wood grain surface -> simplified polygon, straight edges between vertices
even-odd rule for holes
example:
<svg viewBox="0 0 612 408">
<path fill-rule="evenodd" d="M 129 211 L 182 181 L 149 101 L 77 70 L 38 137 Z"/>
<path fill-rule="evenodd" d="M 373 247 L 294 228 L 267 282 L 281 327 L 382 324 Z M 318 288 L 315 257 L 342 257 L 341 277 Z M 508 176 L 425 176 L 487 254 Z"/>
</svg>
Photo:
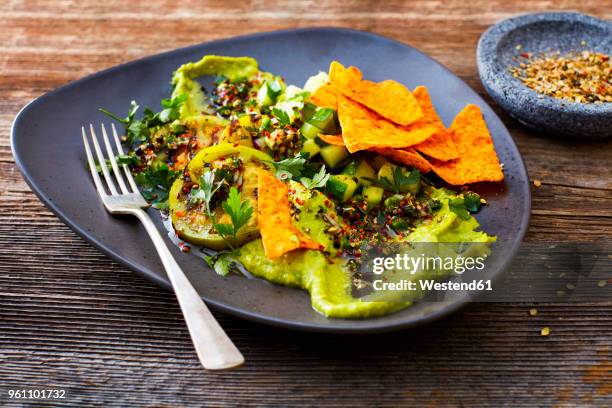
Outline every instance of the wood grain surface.
<svg viewBox="0 0 612 408">
<path fill-rule="evenodd" d="M 463 407 L 490 406 L 579 407 L 612 405 L 612 364 L 609 360 L 612 330 L 612 303 L 555 303 L 537 305 L 538 313 L 534 318 L 527 313 L 533 304 L 473 304 L 449 317 L 428 326 L 393 334 L 355 337 L 307 334 L 276 329 L 217 314 L 219 320 L 244 354 L 248 363 L 240 370 L 221 373 L 204 372 L 199 365 L 173 296 L 108 259 L 72 232 L 40 203 L 24 182 L 14 164 L 9 143 L 10 126 L 17 111 L 31 99 L 58 86 L 116 64 L 190 44 L 247 33 L 293 27 L 340 26 L 372 31 L 413 45 L 439 60 L 471 85 L 491 103 L 477 77 L 475 50 L 480 33 L 498 20 L 526 12 L 575 9 L 603 18 L 612 19 L 612 0 L 511 1 L 493 0 L 459 1 L 175 1 L 167 0 L 45 1 L 5 0 L 0 7 L 0 306 L 0 406 L 42 406 L 46 403 L 8 400 L 8 388 L 63 388 L 68 398 L 48 405 L 181 407 L 200 406 L 368 406 Z M 542 180 L 542 187 L 533 190 L 533 212 L 527 242 L 609 243 L 612 230 L 612 142 L 583 143 L 554 140 L 525 129 L 494 105 L 512 133 L 527 164 L 530 178 Z M 551 327 L 550 337 L 539 336 L 541 327 Z"/>
</svg>

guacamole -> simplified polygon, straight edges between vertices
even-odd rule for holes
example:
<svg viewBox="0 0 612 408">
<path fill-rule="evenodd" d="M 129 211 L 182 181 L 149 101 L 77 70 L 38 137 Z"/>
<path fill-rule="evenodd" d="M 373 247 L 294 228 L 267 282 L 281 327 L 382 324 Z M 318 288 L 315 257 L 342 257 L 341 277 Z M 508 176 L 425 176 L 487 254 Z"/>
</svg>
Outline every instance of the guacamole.
<svg viewBox="0 0 612 408">
<path fill-rule="evenodd" d="M 335 106 L 313 97 L 317 90 L 330 86 L 327 73 L 315 73 L 302 88 L 285 84 L 283 78 L 259 69 L 257 61 L 248 57 L 226 57 L 208 55 L 197 62 L 181 65 L 172 76 L 172 96 L 162 101 L 162 111 L 145 110 L 139 120 L 135 114 L 138 107 L 134 102 L 126 119 L 120 119 L 126 126 L 124 141 L 130 152 L 119 160 L 129 165 L 144 196 L 158 209 L 168 213 L 177 236 L 189 245 L 206 251 L 208 264 L 221 276 L 245 268 L 252 275 L 276 284 L 300 288 L 310 292 L 313 309 L 330 318 L 366 318 L 391 313 L 411 305 L 416 298 L 399 295 L 395 298 L 355 295 L 360 277 L 359 270 L 372 247 L 389 246 L 409 247 L 413 243 L 481 243 L 470 250 L 485 257 L 494 238 L 479 230 L 479 224 L 472 215 L 485 201 L 467 189 L 459 193 L 435 185 L 421 164 L 410 164 L 397 158 L 407 155 L 386 154 L 384 149 L 349 152 L 343 144 L 342 134 L 348 127 Z M 431 276 L 440 279 L 453 271 L 424 271 L 409 277 L 415 279 Z M 329 89 L 332 98 L 341 98 L 337 90 Z M 377 123 L 387 119 L 376 117 Z M 393 129 L 389 121 L 385 128 Z"/>
</svg>

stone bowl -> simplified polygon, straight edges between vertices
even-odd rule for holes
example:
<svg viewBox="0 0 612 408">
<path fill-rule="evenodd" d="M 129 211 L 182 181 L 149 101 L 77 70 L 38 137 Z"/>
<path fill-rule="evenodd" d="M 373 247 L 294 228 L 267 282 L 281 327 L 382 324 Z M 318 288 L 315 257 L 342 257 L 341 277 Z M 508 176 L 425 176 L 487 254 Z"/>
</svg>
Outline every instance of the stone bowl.
<svg viewBox="0 0 612 408">
<path fill-rule="evenodd" d="M 508 68 L 517 65 L 517 58 L 522 53 L 527 52 L 535 54 L 559 51 L 563 53 L 586 50 L 612 55 L 612 23 L 579 13 L 559 13 L 528 14 L 504 20 L 488 29 L 480 38 L 477 50 L 477 61 L 480 78 L 489 95 L 510 115 L 523 124 L 540 132 L 554 136 L 596 140 L 612 136 L 612 103 L 577 103 L 538 94 L 509 73 Z"/>
</svg>

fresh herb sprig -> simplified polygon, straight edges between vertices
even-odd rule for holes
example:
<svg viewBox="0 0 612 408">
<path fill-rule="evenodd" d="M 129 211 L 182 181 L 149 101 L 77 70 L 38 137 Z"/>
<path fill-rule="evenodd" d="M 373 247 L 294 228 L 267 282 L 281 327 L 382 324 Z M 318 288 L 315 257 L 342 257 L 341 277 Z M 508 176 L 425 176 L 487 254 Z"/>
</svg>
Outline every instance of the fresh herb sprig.
<svg viewBox="0 0 612 408">
<path fill-rule="evenodd" d="M 278 119 L 279 123 L 280 126 L 283 127 L 287 126 L 291 124 L 291 120 L 289 116 L 284 110 L 277 108 L 272 108 L 272 114 Z"/>
<path fill-rule="evenodd" d="M 144 198 L 152 204 L 156 208 L 163 210 L 168 209 L 168 197 L 169 191 L 175 179 L 179 176 L 180 172 L 171 170 L 166 163 L 160 162 L 154 162 L 154 163 L 135 175 L 134 180 L 139 186 L 140 191 Z"/>
<path fill-rule="evenodd" d="M 299 152 L 296 156 L 287 158 L 276 162 L 270 162 L 274 167 L 276 171 L 275 174 L 276 178 L 283 180 L 290 179 L 294 178 L 299 179 L 302 175 L 306 166 L 308 155 Z"/>
<path fill-rule="evenodd" d="M 316 164 L 307 162 L 309 157 L 308 153 L 299 153 L 294 156 L 275 162 L 269 162 L 275 167 L 275 176 L 280 180 L 285 180 L 292 179 L 300 182 L 306 187 L 310 189 L 321 188 L 325 186 L 330 175 L 326 170 L 325 165 L 320 166 Z"/>
<path fill-rule="evenodd" d="M 480 196 L 476 193 L 469 191 L 464 193 L 463 192 L 463 197 L 459 197 L 448 200 L 449 209 L 456 214 L 463 220 L 468 220 L 471 216 L 470 214 L 478 211 L 482 205 Z"/>
<path fill-rule="evenodd" d="M 143 116 L 140 120 L 136 118 L 136 113 L 140 107 L 135 101 L 131 101 L 131 106 L 126 117 L 121 118 L 107 110 L 103 108 L 99 108 L 100 111 L 115 120 L 125 125 L 126 133 L 125 142 L 131 149 L 149 140 L 151 135 L 151 128 L 173 122 L 178 119 L 180 115 L 179 111 L 181 106 L 187 100 L 188 94 L 182 94 L 170 99 L 162 99 L 161 104 L 163 109 L 157 113 L 148 108 L 143 109 Z"/>
<path fill-rule="evenodd" d="M 199 187 L 192 190 L 191 197 L 204 203 L 206 213 L 213 224 L 214 228 L 231 249 L 228 251 L 223 251 L 213 256 L 204 258 L 209 265 L 217 273 L 224 276 L 231 272 L 233 266 L 236 262 L 238 248 L 235 247 L 238 232 L 248 223 L 252 216 L 254 210 L 249 201 L 242 199 L 241 194 L 235 186 L 231 187 L 227 198 L 222 204 L 222 208 L 230 217 L 231 223 L 217 223 L 211 208 L 211 204 L 214 196 L 224 182 L 223 180 L 215 181 L 215 171 L 208 171 L 199 177 Z"/>
<path fill-rule="evenodd" d="M 211 205 L 212 199 L 214 195 L 219 189 L 223 183 L 223 180 L 215 181 L 215 172 L 211 171 L 208 171 L 199 177 L 198 184 L 199 187 L 191 189 L 190 202 L 192 204 L 203 202 L 205 206 L 205 210 L 208 216 L 212 218 Z"/>
<path fill-rule="evenodd" d="M 395 167 L 393 171 L 393 178 L 384 177 L 374 178 L 366 177 L 365 179 L 371 182 L 375 185 L 381 187 L 386 190 L 397 194 L 404 191 L 407 187 L 419 183 L 421 179 L 421 175 L 419 169 L 413 169 L 406 173 L 402 167 Z"/>
<path fill-rule="evenodd" d="M 241 228 L 247 224 L 253 213 L 253 209 L 248 200 L 242 200 L 241 196 L 236 187 L 231 187 L 228 198 L 222 204 L 223 209 L 229 214 L 232 224 L 222 223 L 214 223 L 214 228 L 226 242 L 230 246 L 230 250 L 222 251 L 213 256 L 206 257 L 205 259 L 209 266 L 213 268 L 217 274 L 224 276 L 228 275 L 235 267 L 238 262 L 237 258 L 239 249 L 234 246 L 237 240 L 237 234 Z"/>
<path fill-rule="evenodd" d="M 330 176 L 330 175 L 326 170 L 325 165 L 322 165 L 319 171 L 311 178 L 305 177 L 300 177 L 300 181 L 305 187 L 309 189 L 313 189 L 325 187 Z"/>
<path fill-rule="evenodd" d="M 240 229 L 248 223 L 253 213 L 253 209 L 248 200 L 242 200 L 241 195 L 237 188 L 232 186 L 227 199 L 222 203 L 222 207 L 226 213 L 230 216 L 231 224 L 225 223 L 215 223 L 214 225 L 215 229 L 232 248 L 237 239 L 237 234 Z"/>
<path fill-rule="evenodd" d="M 187 94 L 182 94 L 170 99 L 162 99 L 161 104 L 163 109 L 157 113 L 148 108 L 143 109 L 143 118 L 137 120 L 136 116 L 139 106 L 136 102 L 132 101 L 126 117 L 121 118 L 103 108 L 98 109 L 103 113 L 125 125 L 125 142 L 131 150 L 150 140 L 154 128 L 165 125 L 179 119 L 179 109 L 187 98 Z M 143 197 L 158 209 L 168 209 L 168 193 L 172 184 L 181 172 L 172 170 L 165 163 L 154 160 L 135 175 L 134 180 L 138 184 Z M 127 155 L 118 155 L 117 160 L 118 164 L 133 166 L 140 164 L 140 160 L 135 154 L 131 153 Z"/>
</svg>

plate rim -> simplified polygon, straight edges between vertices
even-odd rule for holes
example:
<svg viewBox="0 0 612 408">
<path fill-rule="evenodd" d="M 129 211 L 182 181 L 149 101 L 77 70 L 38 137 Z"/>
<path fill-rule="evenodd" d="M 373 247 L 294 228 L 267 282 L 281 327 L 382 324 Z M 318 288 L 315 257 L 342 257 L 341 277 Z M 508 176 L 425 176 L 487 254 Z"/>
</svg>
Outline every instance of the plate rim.
<svg viewBox="0 0 612 408">
<path fill-rule="evenodd" d="M 389 37 L 367 31 L 340 27 L 324 26 L 256 32 L 204 42 L 161 52 L 106 68 L 55 88 L 31 100 L 19 110 L 12 123 L 10 131 L 11 152 L 16 165 L 27 184 L 41 202 L 55 214 L 62 222 L 83 239 L 118 263 L 132 270 L 152 282 L 168 290 L 173 290 L 170 283 L 148 269 L 121 257 L 78 225 L 72 222 L 55 203 L 47 198 L 42 190 L 36 183 L 19 155 L 16 146 L 16 126 L 25 112 L 35 105 L 67 89 L 77 87 L 82 83 L 100 76 L 131 66 L 180 52 L 194 50 L 206 45 L 223 43 L 246 39 L 254 39 L 285 34 L 324 31 L 330 32 L 355 34 L 385 41 L 418 53 L 434 61 L 447 73 L 459 80 L 462 84 L 473 91 L 481 103 L 489 107 L 508 134 L 508 142 L 518 154 L 518 167 L 524 174 L 528 183 L 529 177 L 527 168 L 513 137 L 502 120 L 488 103 L 460 77 L 436 59 L 412 46 Z M 402 330 L 422 325 L 451 314 L 474 301 L 465 296 L 435 312 L 406 321 L 377 324 L 376 318 L 362 319 L 328 319 L 325 324 L 307 323 L 270 316 L 260 312 L 232 306 L 219 301 L 201 296 L 211 308 L 247 320 L 271 326 L 301 331 L 337 334 L 372 334 Z M 510 265 L 524 239 L 530 223 L 532 205 L 531 188 L 526 188 L 525 202 L 527 210 L 523 216 L 519 225 L 517 239 L 512 242 L 507 261 L 499 270 L 494 278 L 501 276 Z M 355 322 L 353 326 L 333 325 L 334 320 Z M 362 327 L 357 322 L 368 322 Z"/>
</svg>

